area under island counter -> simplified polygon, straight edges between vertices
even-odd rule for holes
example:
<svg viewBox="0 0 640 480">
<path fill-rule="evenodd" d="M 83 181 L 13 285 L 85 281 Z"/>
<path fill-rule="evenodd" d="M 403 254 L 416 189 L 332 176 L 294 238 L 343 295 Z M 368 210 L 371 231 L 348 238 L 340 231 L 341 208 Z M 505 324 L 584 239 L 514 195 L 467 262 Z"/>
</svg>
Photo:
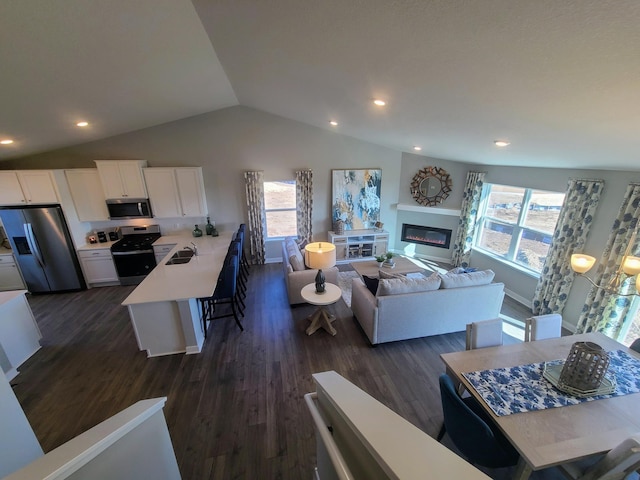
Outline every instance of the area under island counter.
<svg viewBox="0 0 640 480">
<path fill-rule="evenodd" d="M 216 237 L 206 236 L 195 238 L 189 235 L 171 237 L 177 241 L 176 246 L 151 272 L 121 304 L 128 308 L 133 328 L 140 350 L 147 350 L 147 357 L 152 357 L 180 353 L 194 354 L 201 352 L 204 341 L 198 298 L 208 297 L 213 294 L 233 233 L 225 232 Z M 186 264 L 165 265 L 175 252 L 192 246 L 191 241 L 197 246 L 197 254 Z"/>
</svg>

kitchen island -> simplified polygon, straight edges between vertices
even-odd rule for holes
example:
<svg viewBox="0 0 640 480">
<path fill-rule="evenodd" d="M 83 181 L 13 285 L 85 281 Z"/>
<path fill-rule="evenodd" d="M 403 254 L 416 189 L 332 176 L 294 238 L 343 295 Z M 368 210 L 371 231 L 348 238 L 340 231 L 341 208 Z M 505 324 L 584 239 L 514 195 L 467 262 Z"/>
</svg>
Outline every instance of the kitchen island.
<svg viewBox="0 0 640 480">
<path fill-rule="evenodd" d="M 193 354 L 201 352 L 204 341 L 204 335 L 198 299 L 208 297 L 213 294 L 233 233 L 226 232 L 217 237 L 206 236 L 195 238 L 189 234 L 172 236 L 171 243 L 175 241 L 176 245 L 166 256 L 121 304 L 128 308 L 132 324 L 139 348 L 147 351 L 147 356 L 152 357 L 180 353 Z M 192 246 L 192 242 L 197 246 L 197 252 L 188 263 L 167 265 L 167 261 L 176 252 Z"/>
</svg>

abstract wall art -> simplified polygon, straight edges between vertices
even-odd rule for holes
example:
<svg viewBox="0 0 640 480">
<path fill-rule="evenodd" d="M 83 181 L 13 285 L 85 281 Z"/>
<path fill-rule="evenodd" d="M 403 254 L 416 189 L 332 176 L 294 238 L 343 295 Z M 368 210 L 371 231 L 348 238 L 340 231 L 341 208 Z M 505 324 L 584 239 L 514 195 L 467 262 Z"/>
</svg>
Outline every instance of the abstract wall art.
<svg viewBox="0 0 640 480">
<path fill-rule="evenodd" d="M 358 169 L 354 170 L 332 170 L 332 219 L 334 223 L 340 220 L 344 223 L 345 230 L 373 229 L 380 218 L 381 174 L 381 169 Z"/>
</svg>

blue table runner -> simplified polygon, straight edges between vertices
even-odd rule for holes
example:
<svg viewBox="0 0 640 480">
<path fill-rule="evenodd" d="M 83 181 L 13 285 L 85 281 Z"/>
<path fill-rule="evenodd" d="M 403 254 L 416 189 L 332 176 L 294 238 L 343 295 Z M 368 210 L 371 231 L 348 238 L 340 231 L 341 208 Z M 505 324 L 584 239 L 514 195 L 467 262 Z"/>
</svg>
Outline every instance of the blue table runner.
<svg viewBox="0 0 640 480">
<path fill-rule="evenodd" d="M 607 376 L 616 381 L 616 390 L 611 394 L 587 397 L 577 397 L 563 392 L 557 389 L 543 377 L 544 363 L 537 363 L 507 368 L 503 368 L 463 373 L 464 376 L 498 417 L 511 414 L 580 404 L 580 403 L 640 392 L 640 361 L 623 351 L 617 350 L 609 353 L 610 361 Z M 553 361 L 561 364 L 564 359 Z"/>
</svg>

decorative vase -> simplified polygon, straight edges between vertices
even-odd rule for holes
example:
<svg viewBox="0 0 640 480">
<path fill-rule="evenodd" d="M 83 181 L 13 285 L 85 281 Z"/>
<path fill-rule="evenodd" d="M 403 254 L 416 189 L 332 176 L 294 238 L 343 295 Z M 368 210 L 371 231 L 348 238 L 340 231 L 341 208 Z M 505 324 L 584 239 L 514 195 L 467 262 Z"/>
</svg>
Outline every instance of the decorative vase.
<svg viewBox="0 0 640 480">
<path fill-rule="evenodd" d="M 200 230 L 197 224 L 196 224 L 194 229 L 192 232 L 193 237 L 200 237 L 204 234 L 203 233 L 201 229 Z"/>
<path fill-rule="evenodd" d="M 325 278 L 324 274 L 321 269 L 318 269 L 318 272 L 315 278 L 316 293 L 320 294 L 325 292 Z"/>
<path fill-rule="evenodd" d="M 214 232 L 215 228 L 213 224 L 211 224 L 210 218 L 211 217 L 207 216 L 207 223 L 205 227 L 206 235 L 210 235 L 209 236 L 213 235 L 213 230 Z"/>
</svg>

